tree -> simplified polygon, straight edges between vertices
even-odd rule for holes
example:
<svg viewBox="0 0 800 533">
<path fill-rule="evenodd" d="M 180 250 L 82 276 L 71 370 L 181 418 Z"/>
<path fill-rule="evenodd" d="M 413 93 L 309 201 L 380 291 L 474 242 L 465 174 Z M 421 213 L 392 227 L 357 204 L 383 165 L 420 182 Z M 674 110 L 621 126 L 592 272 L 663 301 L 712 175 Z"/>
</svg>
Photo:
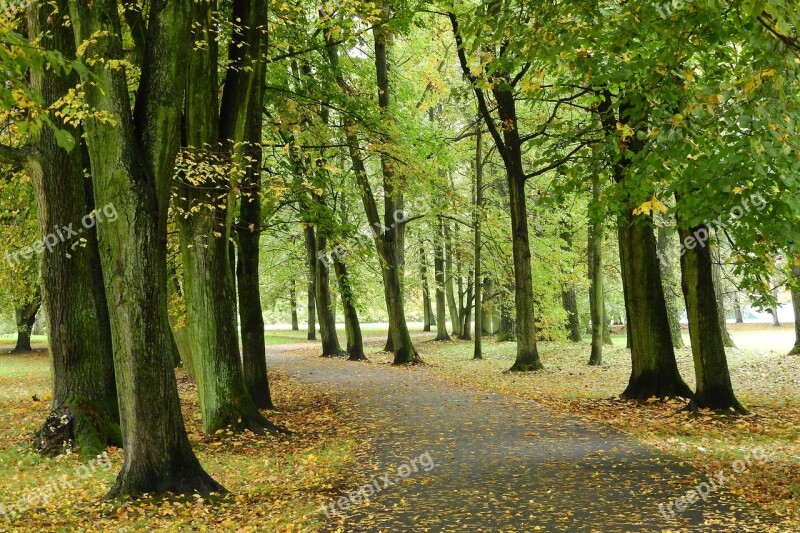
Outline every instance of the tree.
<svg viewBox="0 0 800 533">
<path fill-rule="evenodd" d="M 718 304 L 715 295 L 712 258 L 709 246 L 697 246 L 687 250 L 681 259 L 682 285 L 686 303 L 697 385 L 697 389 L 689 404 L 688 409 L 708 408 L 719 410 L 729 410 L 739 414 L 746 412 L 734 395 L 727 362 L 720 318 L 716 308 Z M 701 226 L 679 229 L 682 241 L 701 231 L 707 232 L 708 228 Z"/>
<path fill-rule="evenodd" d="M 116 2 L 97 0 L 92 5 L 70 1 L 69 11 L 78 50 L 90 67 L 81 74 L 86 90 L 86 102 L 96 114 L 85 121 L 86 137 L 92 171 L 95 200 L 98 205 L 114 205 L 119 214 L 119 223 L 99 225 L 98 233 L 106 296 L 109 303 L 111 330 L 125 461 L 110 496 L 136 495 L 144 493 L 206 493 L 225 490 L 205 473 L 191 450 L 181 415 L 176 382 L 172 367 L 172 344 L 168 331 L 166 292 L 166 269 L 158 253 L 166 244 L 160 239 L 159 222 L 166 214 L 166 203 L 159 203 L 157 177 L 141 160 L 140 154 L 152 154 L 158 150 L 177 152 L 177 136 L 159 138 L 156 146 L 153 131 L 176 132 L 181 100 L 176 97 L 171 104 L 171 114 L 158 114 L 154 108 L 146 109 L 138 116 L 144 117 L 135 131 L 125 72 L 117 66 L 123 59 L 120 22 Z M 184 80 L 179 64 L 183 58 L 188 32 L 188 7 L 185 3 L 156 0 L 151 5 L 144 76 L 164 83 L 169 90 L 151 97 L 168 98 L 176 93 Z M 136 105 L 153 104 L 146 96 L 139 96 Z"/>
</svg>

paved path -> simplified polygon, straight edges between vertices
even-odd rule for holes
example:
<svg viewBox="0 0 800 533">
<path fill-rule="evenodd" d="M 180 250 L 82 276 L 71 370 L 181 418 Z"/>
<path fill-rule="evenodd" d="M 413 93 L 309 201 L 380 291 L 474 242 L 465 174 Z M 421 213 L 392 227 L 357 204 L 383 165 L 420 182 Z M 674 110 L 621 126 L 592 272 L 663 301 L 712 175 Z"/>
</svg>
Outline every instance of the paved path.
<svg viewBox="0 0 800 533">
<path fill-rule="evenodd" d="M 325 385 L 349 404 L 348 410 L 369 434 L 376 462 L 374 470 L 362 483 L 380 487 L 369 503 L 338 513 L 330 523 L 330 531 L 474 531 L 478 532 L 519 531 L 611 532 L 634 531 L 770 531 L 764 515 L 721 489 L 710 493 L 706 502 L 698 500 L 673 518 L 659 511 L 658 503 L 667 504 L 703 482 L 701 476 L 675 459 L 655 452 L 631 438 L 601 425 L 551 411 L 535 403 L 459 387 L 436 378 L 430 368 L 395 368 L 385 364 L 352 362 L 299 355 L 296 350 L 307 345 L 269 347 L 268 365 L 296 379 Z M 430 469 L 428 457 L 437 465 Z"/>
</svg>

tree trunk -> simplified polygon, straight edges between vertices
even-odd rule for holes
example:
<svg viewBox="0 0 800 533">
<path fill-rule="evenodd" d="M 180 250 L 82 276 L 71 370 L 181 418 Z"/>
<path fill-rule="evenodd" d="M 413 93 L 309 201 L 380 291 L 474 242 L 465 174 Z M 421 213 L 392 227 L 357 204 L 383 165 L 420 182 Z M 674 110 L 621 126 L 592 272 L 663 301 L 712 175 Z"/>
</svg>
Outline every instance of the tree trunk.
<svg viewBox="0 0 800 533">
<path fill-rule="evenodd" d="M 493 319 L 495 314 L 494 295 L 494 280 L 488 278 L 484 278 L 483 287 L 481 292 L 482 304 L 481 316 L 480 320 L 482 335 L 487 336 L 494 335 L 495 329 L 493 326 Z M 476 316 L 476 318 L 476 324 L 478 321 Z"/>
<path fill-rule="evenodd" d="M 32 330 L 37 314 L 42 302 L 37 289 L 37 293 L 33 300 L 15 309 L 16 324 L 17 330 L 17 340 L 15 348 L 10 352 L 13 354 L 28 353 L 32 352 L 31 341 Z"/>
<path fill-rule="evenodd" d="M 427 273 L 427 256 L 424 244 L 420 239 L 420 276 L 422 285 L 423 307 L 423 332 L 431 332 L 431 327 L 435 319 L 433 315 Z"/>
<path fill-rule="evenodd" d="M 512 309 L 511 305 L 505 300 L 500 304 L 500 317 L 498 334 L 498 340 L 502 342 L 507 342 L 514 341 L 516 337 L 515 326 L 515 322 L 513 318 Z"/>
<path fill-rule="evenodd" d="M 290 286 L 290 296 L 291 318 L 291 329 L 294 331 L 299 331 L 299 324 L 297 308 L 297 300 L 296 279 L 292 278 Z"/>
<path fill-rule="evenodd" d="M 308 329 L 307 340 L 316 340 L 316 280 L 317 276 L 316 271 L 317 267 L 316 250 L 316 242 L 314 236 L 314 230 L 312 226 L 308 226 L 304 230 L 307 254 L 308 276 L 307 292 L 308 297 L 307 302 L 307 327 Z"/>
<path fill-rule="evenodd" d="M 534 304 L 528 222 L 525 187 L 526 177 L 523 169 L 521 145 L 513 93 L 506 89 L 499 88 L 494 90 L 499 110 L 501 122 L 514 125 L 514 128 L 504 128 L 505 150 L 504 158 L 506 165 L 510 203 L 515 281 L 515 291 L 517 354 L 516 359 L 510 371 L 526 371 L 541 370 L 543 366 L 540 360 L 537 345 L 537 331 Z"/>
<path fill-rule="evenodd" d="M 691 397 L 691 391 L 680 376 L 675 357 L 656 249 L 651 216 L 635 216 L 629 210 L 623 221 L 620 236 L 622 256 L 621 260 L 625 264 L 623 280 L 626 287 L 626 301 L 631 344 L 632 372 L 628 386 L 622 394 L 624 398 L 642 400 L 652 397 Z"/>
<path fill-rule="evenodd" d="M 235 281 L 235 274 L 231 268 L 229 243 L 232 231 L 232 194 L 230 178 L 227 173 L 206 173 L 196 175 L 185 173 L 182 184 L 183 216 L 177 217 L 184 271 L 184 280 L 187 315 L 204 431 L 208 434 L 230 427 L 234 430 L 278 431 L 258 412 L 245 383 L 238 340 Z M 230 53 L 231 63 L 226 74 L 221 107 L 217 105 L 219 86 L 217 80 L 218 56 L 212 9 L 207 4 L 193 4 L 193 42 L 203 41 L 207 46 L 193 48 L 189 55 L 185 120 L 186 126 L 187 156 L 207 165 L 226 166 L 236 174 L 244 168 L 244 144 L 248 114 L 258 68 L 244 69 L 243 64 L 251 64 L 248 54 L 259 54 L 259 31 L 234 32 Z M 264 12 L 264 3 L 235 0 L 232 17 L 256 23 Z"/>
<path fill-rule="evenodd" d="M 713 263 L 713 268 L 712 272 L 714 283 L 715 293 L 715 297 L 717 301 L 717 311 L 719 315 L 719 324 L 720 324 L 723 342 L 726 348 L 737 348 L 728 331 L 724 302 L 724 292 L 721 259 L 721 251 L 715 246 L 711 251 L 711 255 Z M 709 242 L 707 245 L 712 246 Z"/>
<path fill-rule="evenodd" d="M 358 361 L 367 360 L 364 351 L 363 340 L 357 310 L 354 304 L 354 299 L 348 271 L 345 264 L 338 257 L 334 256 L 334 266 L 342 299 L 344 314 L 345 326 L 347 337 L 347 352 L 351 361 Z"/>
<path fill-rule="evenodd" d="M 796 284 L 800 282 L 800 265 L 797 264 L 800 257 L 795 257 L 791 258 L 792 264 L 791 268 L 792 276 L 791 292 L 794 316 L 794 325 L 796 341 L 789 355 L 795 355 L 800 354 L 800 288 L 798 288 Z"/>
<path fill-rule="evenodd" d="M 481 260 L 482 244 L 482 227 L 483 215 L 482 211 L 484 203 L 483 194 L 483 165 L 482 126 L 479 122 L 476 128 L 476 143 L 475 166 L 476 180 L 475 193 L 474 228 L 474 281 L 475 293 L 474 297 L 475 317 L 475 338 L 473 354 L 473 359 L 482 359 L 483 309 L 483 301 L 482 290 L 484 283 Z"/>
<path fill-rule="evenodd" d="M 744 322 L 742 311 L 739 294 L 739 290 L 734 290 L 734 304 L 735 320 L 737 324 L 743 324 Z"/>
<path fill-rule="evenodd" d="M 322 357 L 329 357 L 346 355 L 339 343 L 336 328 L 334 309 L 330 288 L 330 267 L 327 261 L 323 259 L 328 240 L 319 233 L 315 234 L 314 229 L 310 228 L 310 237 L 316 239 L 314 247 L 316 251 L 315 255 L 317 259 L 315 288 L 316 286 L 317 307 L 322 345 Z"/>
<path fill-rule="evenodd" d="M 670 328 L 674 349 L 681 349 L 685 346 L 683 340 L 681 329 L 680 318 L 683 308 L 680 297 L 677 293 L 674 267 L 673 262 L 673 256 L 670 252 L 669 234 L 667 228 L 662 226 L 658 228 L 658 236 L 657 241 L 662 279 L 664 282 L 664 289 Z"/>
<path fill-rule="evenodd" d="M 236 236 L 239 251 L 237 267 L 238 305 L 241 328 L 242 348 L 242 363 L 245 385 L 256 407 L 260 409 L 274 409 L 269 385 L 266 363 L 265 328 L 261 298 L 260 279 L 261 197 L 262 139 L 263 116 L 262 106 L 266 67 L 263 61 L 258 60 L 254 86 L 246 126 L 245 147 L 248 157 L 244 168 L 241 188 L 240 213 Z M 266 53 L 266 36 L 258 39 L 262 55 Z"/>
<path fill-rule="evenodd" d="M 568 338 L 571 342 L 578 343 L 582 341 L 583 336 L 581 331 L 576 292 L 574 284 L 570 284 L 569 288 L 562 292 L 562 304 L 567 314 L 567 324 Z"/>
<path fill-rule="evenodd" d="M 590 215 L 590 222 L 588 246 L 588 260 L 590 284 L 589 292 L 590 300 L 591 340 L 591 351 L 588 365 L 593 366 L 601 366 L 603 356 L 603 336 L 606 325 L 605 318 L 605 309 L 603 263 L 604 220 L 594 220 Z M 593 207 L 596 209 L 600 207 L 601 186 L 599 175 L 594 175 L 593 180 Z"/>
<path fill-rule="evenodd" d="M 452 238 L 451 229 L 449 223 L 440 218 L 440 224 L 442 225 L 444 237 L 445 263 L 445 288 L 451 324 L 451 328 L 453 336 L 460 337 L 462 324 L 459 313 L 459 307 L 455 298 L 454 271 L 454 265 L 452 249 Z"/>
<path fill-rule="evenodd" d="M 473 294 L 474 286 L 474 275 L 473 271 L 469 271 L 467 286 L 465 297 L 465 302 L 461 316 L 461 333 L 458 339 L 465 340 L 471 340 L 472 313 L 474 296 Z"/>
<path fill-rule="evenodd" d="M 689 409 L 708 408 L 716 410 L 731 410 L 737 413 L 746 412 L 736 398 L 733 391 L 726 356 L 715 290 L 711 249 L 707 246 L 697 246 L 692 249 L 687 249 L 681 260 L 682 283 L 686 304 L 697 385 L 697 390 L 689 404 Z M 695 228 L 679 230 L 683 242 L 697 231 L 709 231 L 704 225 Z"/>
<path fill-rule="evenodd" d="M 172 341 L 169 337 L 166 298 L 166 271 L 158 249 L 165 244 L 160 239 L 159 220 L 166 216 L 165 205 L 159 205 L 153 176 L 143 167 L 140 148 L 135 137 L 129 102 L 129 86 L 123 69 L 107 68 L 109 60 L 123 61 L 121 30 L 116 3 L 109 0 L 95 0 L 93 4 L 70 2 L 70 16 L 77 44 L 92 39 L 84 56 L 90 71 L 85 77 L 86 101 L 90 108 L 102 112 L 104 120 L 90 117 L 84 122 L 91 163 L 95 200 L 99 206 L 113 205 L 119 216 L 118 222 L 98 225 L 99 246 L 109 310 L 125 460 L 110 497 L 119 497 L 127 495 L 225 491 L 202 468 L 193 453 L 184 427 L 172 364 Z M 188 35 L 185 4 L 155 0 L 150 7 L 152 27 L 166 21 L 178 34 Z M 183 55 L 185 41 L 165 39 L 148 41 L 148 46 L 162 53 L 161 60 L 168 63 Z M 171 75 L 180 77 L 183 72 L 176 68 Z M 152 286 L 164 279 L 164 287 Z M 147 61 L 145 69 L 155 68 Z"/>
<path fill-rule="evenodd" d="M 447 310 L 445 288 L 445 261 L 443 241 L 443 223 L 440 218 L 435 226 L 434 249 L 435 292 L 436 300 L 436 311 L 437 341 L 447 341 L 451 339 L 447 329 Z"/>
</svg>

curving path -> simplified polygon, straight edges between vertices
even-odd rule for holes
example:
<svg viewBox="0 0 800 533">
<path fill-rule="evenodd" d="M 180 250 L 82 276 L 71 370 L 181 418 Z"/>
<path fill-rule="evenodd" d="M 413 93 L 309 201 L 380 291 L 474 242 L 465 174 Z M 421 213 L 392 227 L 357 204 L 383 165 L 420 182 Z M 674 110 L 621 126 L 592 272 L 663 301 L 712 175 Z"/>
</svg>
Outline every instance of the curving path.
<svg viewBox="0 0 800 533">
<path fill-rule="evenodd" d="M 374 363 L 359 363 L 301 355 L 298 350 L 308 351 L 309 344 L 268 347 L 268 365 L 298 380 L 321 384 L 340 396 L 373 445 L 375 465 L 362 482 L 378 488 L 368 503 L 332 513 L 329 531 L 488 531 L 621 532 L 626 531 L 776 531 L 762 513 L 720 489 L 709 494 L 706 501 L 699 499 L 673 518 L 666 505 L 704 481 L 700 475 L 674 458 L 653 451 L 632 438 L 601 425 L 551 411 L 537 404 L 455 386 L 439 379 L 423 367 L 409 369 Z M 428 456 L 437 466 L 429 469 Z M 665 504 L 663 514 L 657 504 Z"/>
</svg>

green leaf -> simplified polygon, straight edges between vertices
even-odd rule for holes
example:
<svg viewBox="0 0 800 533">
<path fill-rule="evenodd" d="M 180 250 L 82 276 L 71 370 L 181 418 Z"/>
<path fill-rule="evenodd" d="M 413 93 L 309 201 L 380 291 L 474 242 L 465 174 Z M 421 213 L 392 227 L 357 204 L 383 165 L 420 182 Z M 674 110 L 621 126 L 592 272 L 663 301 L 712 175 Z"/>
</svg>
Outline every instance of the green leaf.
<svg viewBox="0 0 800 533">
<path fill-rule="evenodd" d="M 54 132 L 56 139 L 57 144 L 62 148 L 64 148 L 67 152 L 71 152 L 74 148 L 76 144 L 76 141 L 72 134 L 65 130 L 61 129 L 54 128 Z"/>
</svg>

